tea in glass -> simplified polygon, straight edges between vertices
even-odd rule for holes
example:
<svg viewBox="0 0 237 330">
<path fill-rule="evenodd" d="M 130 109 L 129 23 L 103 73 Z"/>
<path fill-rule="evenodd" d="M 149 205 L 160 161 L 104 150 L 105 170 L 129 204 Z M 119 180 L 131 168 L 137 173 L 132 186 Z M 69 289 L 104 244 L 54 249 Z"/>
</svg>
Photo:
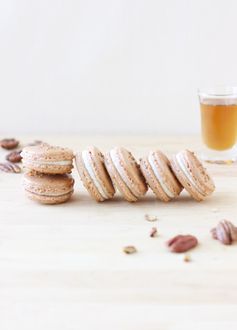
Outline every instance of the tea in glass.
<svg viewBox="0 0 237 330">
<path fill-rule="evenodd" d="M 236 144 L 237 136 L 237 87 L 220 87 L 206 91 L 200 90 L 199 93 L 201 116 L 202 136 L 206 149 L 203 158 L 207 160 L 237 160 L 237 154 Z"/>
</svg>

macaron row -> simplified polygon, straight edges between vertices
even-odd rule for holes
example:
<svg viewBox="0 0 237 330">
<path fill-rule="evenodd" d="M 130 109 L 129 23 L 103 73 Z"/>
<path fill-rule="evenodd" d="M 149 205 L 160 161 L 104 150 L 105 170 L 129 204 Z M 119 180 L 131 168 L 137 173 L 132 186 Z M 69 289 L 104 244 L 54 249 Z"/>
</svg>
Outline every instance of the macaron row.
<svg viewBox="0 0 237 330">
<path fill-rule="evenodd" d="M 84 186 L 95 200 L 100 202 L 112 198 L 115 193 L 116 188 L 126 200 L 130 202 L 135 202 L 145 195 L 149 186 L 158 199 L 162 201 L 167 202 L 178 197 L 184 188 L 196 201 L 202 201 L 215 190 L 214 182 L 194 153 L 188 150 L 184 150 L 176 154 L 169 160 L 165 154 L 160 151 L 151 151 L 147 156 L 140 159 L 140 164 L 136 161 L 131 152 L 121 147 L 114 148 L 104 155 L 95 147 L 91 147 L 86 150 L 76 153 L 75 160 L 76 166 Z"/>
<path fill-rule="evenodd" d="M 70 175 L 73 165 L 73 159 L 75 156 L 75 164 L 84 186 L 94 200 L 101 202 L 113 198 L 116 189 L 120 192 L 124 199 L 130 202 L 135 202 L 145 195 L 149 186 L 158 199 L 162 201 L 167 202 L 178 197 L 184 187 L 195 200 L 199 201 L 203 200 L 213 192 L 215 188 L 213 181 L 202 164 L 198 159 L 193 152 L 186 150 L 180 152 L 175 155 L 169 160 L 165 154 L 160 151 L 151 151 L 147 156 L 140 159 L 140 165 L 129 151 L 121 147 L 114 148 L 104 155 L 95 147 L 89 147 L 88 149 L 78 152 L 74 156 L 72 150 L 58 147 L 53 147 L 46 144 L 38 145 L 24 148 L 22 154 L 22 158 L 23 164 L 27 171 L 24 176 L 23 182 L 27 195 L 32 199 L 37 200 L 43 203 L 54 204 L 67 201 L 72 194 L 74 181 Z"/>
</svg>

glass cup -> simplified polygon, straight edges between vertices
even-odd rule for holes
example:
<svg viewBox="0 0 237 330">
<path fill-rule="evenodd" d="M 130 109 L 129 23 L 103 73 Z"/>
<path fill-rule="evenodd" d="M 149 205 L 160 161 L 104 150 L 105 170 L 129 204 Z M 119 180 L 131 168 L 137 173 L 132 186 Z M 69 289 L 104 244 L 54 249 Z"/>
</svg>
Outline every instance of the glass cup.
<svg viewBox="0 0 237 330">
<path fill-rule="evenodd" d="M 237 135 L 237 87 L 219 86 L 215 88 L 205 89 L 199 89 L 198 92 L 200 104 L 201 117 L 202 137 L 205 147 L 201 156 L 204 160 L 211 161 L 237 161 L 237 149 L 236 145 Z"/>
</svg>

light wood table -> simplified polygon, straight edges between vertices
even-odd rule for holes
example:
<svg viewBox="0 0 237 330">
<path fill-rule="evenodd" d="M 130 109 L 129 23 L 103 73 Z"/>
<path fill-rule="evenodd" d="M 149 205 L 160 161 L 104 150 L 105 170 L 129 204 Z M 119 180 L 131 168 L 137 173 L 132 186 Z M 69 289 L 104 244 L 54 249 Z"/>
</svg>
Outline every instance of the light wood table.
<svg viewBox="0 0 237 330">
<path fill-rule="evenodd" d="M 132 329 L 157 330 L 216 329 L 237 329 L 237 245 L 226 247 L 210 238 L 210 229 L 222 218 L 230 219 L 237 224 L 237 165 L 208 165 L 208 169 L 213 176 L 216 184 L 216 191 L 212 197 L 201 203 L 194 202 L 185 192 L 178 200 L 167 204 L 157 201 L 150 192 L 141 202 L 130 204 L 117 197 L 112 201 L 98 204 L 91 199 L 80 183 L 78 173 L 73 173 L 76 181 L 75 193 L 70 203 L 56 206 L 42 206 L 25 198 L 21 185 L 21 175 L 0 173 L 0 330 L 7 330 L 43 330 Z M 200 146 L 196 137 L 123 137 L 77 136 L 61 137 L 40 137 L 47 142 L 70 147 L 75 151 L 93 143 L 104 151 L 115 145 L 122 145 L 130 149 L 138 159 L 152 148 L 159 148 L 170 154 L 186 147 L 198 151 Z M 165 241 L 177 233 L 195 234 L 199 239 L 200 245 L 190 253 L 192 261 L 185 264 L 183 256 L 168 252 L 165 246 Z M 136 246 L 138 253 L 126 256 L 122 251 L 123 246 L 132 244 Z M 145 213 L 157 216 L 158 222 L 148 223 L 144 218 Z M 154 224 L 158 229 L 159 237 L 149 238 L 149 231 Z M 32 141 L 33 137 L 22 137 L 21 141 L 28 142 Z M 4 159 L 4 150 L 0 157 Z"/>
</svg>

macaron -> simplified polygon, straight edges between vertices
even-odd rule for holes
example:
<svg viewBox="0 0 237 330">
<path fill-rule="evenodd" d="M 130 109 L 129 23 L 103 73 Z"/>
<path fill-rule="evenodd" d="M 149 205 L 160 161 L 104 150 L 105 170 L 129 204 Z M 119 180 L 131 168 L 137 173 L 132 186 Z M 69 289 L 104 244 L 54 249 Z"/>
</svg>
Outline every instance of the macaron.
<svg viewBox="0 0 237 330">
<path fill-rule="evenodd" d="M 73 192 L 74 180 L 71 175 L 67 174 L 57 175 L 52 175 L 42 174 L 35 172 L 29 172 L 24 174 L 23 179 L 23 184 L 25 191 L 26 195 L 32 200 L 45 204 L 56 204 L 63 203 L 69 200 Z"/>
<path fill-rule="evenodd" d="M 135 202 L 144 195 L 147 191 L 147 185 L 144 178 L 142 174 L 139 166 L 134 158 L 131 153 L 124 148 L 120 147 L 115 147 L 110 151 L 106 153 L 105 158 L 105 164 L 114 185 L 120 192 L 125 199 L 130 202 Z"/>
<path fill-rule="evenodd" d="M 158 199 L 163 200 L 161 201 L 167 202 L 175 198 L 179 195 L 183 188 L 179 182 L 176 178 L 170 166 L 170 162 L 166 155 L 159 151 L 151 151 L 148 156 L 141 159 L 140 164 L 141 170 L 145 178 L 148 185 L 152 190 Z"/>
<path fill-rule="evenodd" d="M 208 196 L 215 190 L 215 186 L 212 179 L 194 153 L 188 150 L 183 150 L 172 157 L 171 162 L 171 166 L 173 171 L 178 179 L 182 185 L 195 200 L 200 201 L 204 200 Z"/>
<path fill-rule="evenodd" d="M 71 173 L 73 166 L 73 159 L 74 157 L 73 152 L 69 149 L 56 146 L 52 146 L 45 143 L 43 143 L 38 145 L 25 147 L 21 153 L 23 165 L 26 169 L 36 171 L 40 173 L 53 174 L 62 174 Z"/>
<path fill-rule="evenodd" d="M 92 146 L 85 150 L 76 153 L 75 160 L 77 170 L 84 186 L 90 194 L 92 198 L 99 202 L 110 199 L 114 196 L 115 190 L 104 163 L 104 156 L 97 148 Z"/>
</svg>

